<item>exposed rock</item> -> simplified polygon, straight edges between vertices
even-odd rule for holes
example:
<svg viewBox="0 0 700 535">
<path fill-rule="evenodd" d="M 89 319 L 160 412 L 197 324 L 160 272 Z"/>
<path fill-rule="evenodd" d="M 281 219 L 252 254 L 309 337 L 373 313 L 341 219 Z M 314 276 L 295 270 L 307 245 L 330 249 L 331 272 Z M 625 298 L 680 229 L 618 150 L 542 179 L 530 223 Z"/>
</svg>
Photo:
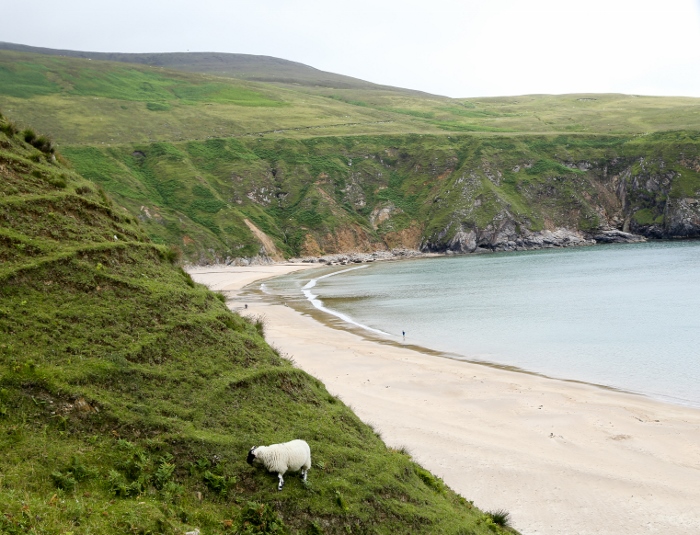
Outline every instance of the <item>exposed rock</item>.
<svg viewBox="0 0 700 535">
<path fill-rule="evenodd" d="M 320 257 L 307 257 L 290 259 L 291 262 L 316 263 L 322 263 L 328 265 L 343 265 L 365 263 L 384 260 L 393 260 L 405 258 L 411 258 L 427 256 L 420 251 L 412 249 L 397 248 L 389 251 L 383 250 L 376 251 L 369 253 L 356 252 L 354 253 L 325 255 Z"/>
<path fill-rule="evenodd" d="M 307 234 L 304 239 L 301 249 L 302 254 L 306 257 L 316 257 L 321 256 L 322 252 L 320 248 L 318 243 L 311 234 Z"/>
<path fill-rule="evenodd" d="M 153 220 L 160 224 L 165 223 L 161 215 L 156 207 L 150 207 L 142 205 L 139 212 L 138 217 L 143 223 L 149 220 Z"/>
<path fill-rule="evenodd" d="M 545 230 L 533 233 L 526 233 L 521 240 L 516 240 L 516 244 L 522 241 L 522 246 L 526 249 L 535 249 L 553 247 L 565 247 L 595 245 L 596 241 L 585 236 L 581 231 L 564 228 L 558 228 L 553 231 Z"/>
<path fill-rule="evenodd" d="M 666 233 L 668 237 L 696 237 L 700 236 L 700 200 L 693 198 L 683 198 L 667 202 L 666 227 Z"/>
<path fill-rule="evenodd" d="M 215 266 L 219 265 L 232 266 L 246 266 L 269 265 L 277 262 L 268 256 L 258 255 L 259 256 L 245 257 L 234 257 L 228 256 L 224 258 L 217 256 L 208 257 L 202 256 L 196 263 L 185 263 L 184 267 L 191 266 Z"/>
<path fill-rule="evenodd" d="M 250 257 L 243 257 L 237 258 L 227 257 L 224 262 L 225 265 L 234 266 L 244 266 L 265 265 L 274 264 L 276 261 L 268 256 L 262 255 Z M 217 261 L 213 263 L 215 264 L 221 263 Z"/>
<path fill-rule="evenodd" d="M 399 231 L 387 232 L 383 237 L 384 241 L 389 249 L 405 249 L 414 250 L 418 249 L 421 241 L 422 233 L 421 228 L 416 225 L 414 225 Z"/>
<path fill-rule="evenodd" d="M 459 231 L 455 234 L 449 244 L 448 251 L 464 253 L 470 253 L 475 251 L 477 247 L 476 234 L 472 229 L 469 232 Z"/>
<path fill-rule="evenodd" d="M 339 143 L 332 155 L 342 154 L 353 167 L 345 173 L 332 166 L 316 174 L 305 198 L 299 201 L 294 194 L 308 170 L 291 159 L 279 158 L 260 171 L 243 169 L 233 179 L 233 193 L 246 202 L 245 194 L 262 206 L 273 203 L 294 216 L 277 225 L 281 233 L 269 237 L 282 251 L 294 247 L 305 260 L 338 263 L 373 261 L 378 253 L 396 258 L 388 249 L 398 248 L 448 254 L 463 254 L 591 245 L 595 243 L 634 243 L 649 238 L 659 239 L 700 237 L 700 144 L 674 135 L 678 142 L 671 151 L 669 141 L 632 141 L 623 152 L 616 142 L 588 153 L 586 143 L 571 146 L 565 138 L 525 146 L 508 139 L 498 139 L 498 143 L 464 139 L 449 146 L 437 143 L 424 146 L 416 138 L 400 148 L 379 146 L 376 152 Z M 293 225 L 298 225 L 304 236 L 288 242 Z M 140 213 L 142 219 L 156 218 L 153 207 Z M 312 225 L 295 215 L 318 214 Z M 309 149 L 309 156 L 325 156 L 324 150 Z M 273 256 L 273 247 L 265 246 L 261 256 Z"/>
<path fill-rule="evenodd" d="M 370 252 L 381 247 L 383 245 L 377 242 L 366 230 L 357 224 L 338 228 L 333 232 L 317 237 L 320 249 L 335 254 L 339 254 L 343 252 Z"/>
<path fill-rule="evenodd" d="M 444 252 L 448 254 L 462 254 L 503 251 L 518 251 L 557 247 L 585 246 L 595 244 L 596 240 L 586 237 L 582 232 L 565 228 L 558 228 L 552 231 L 548 230 L 533 232 L 525 230 L 518 233 L 514 221 L 504 221 L 500 228 L 494 229 L 491 225 L 482 231 L 480 230 L 458 231 L 448 243 L 446 248 L 442 250 L 429 242 L 423 245 L 422 250 L 433 252 Z"/>
<path fill-rule="evenodd" d="M 596 243 L 634 243 L 646 241 L 646 237 L 621 231 L 616 229 L 605 230 L 595 233 L 593 237 Z"/>
<path fill-rule="evenodd" d="M 274 260 L 279 261 L 285 260 L 283 256 L 277 249 L 274 244 L 274 241 L 253 223 L 248 219 L 243 219 L 244 222 L 255 236 L 261 244 L 261 256 L 270 257 Z"/>
<path fill-rule="evenodd" d="M 391 202 L 386 205 L 376 207 L 372 212 L 369 217 L 370 222 L 374 229 L 376 230 L 384 221 L 388 220 L 395 211 L 401 212 Z"/>
</svg>

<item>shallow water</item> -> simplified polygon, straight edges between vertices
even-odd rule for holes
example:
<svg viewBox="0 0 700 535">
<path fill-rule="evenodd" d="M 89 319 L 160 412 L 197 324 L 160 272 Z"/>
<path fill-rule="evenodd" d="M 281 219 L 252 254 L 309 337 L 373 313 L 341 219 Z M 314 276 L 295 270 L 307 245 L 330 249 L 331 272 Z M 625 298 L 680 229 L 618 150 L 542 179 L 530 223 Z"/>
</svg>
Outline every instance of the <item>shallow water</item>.
<svg viewBox="0 0 700 535">
<path fill-rule="evenodd" d="M 411 260 L 306 272 L 264 283 L 267 291 L 292 299 L 310 299 L 317 308 L 401 342 L 404 330 L 406 342 L 476 360 L 518 368 L 559 378 L 582 381 L 636 392 L 676 403 L 700 407 L 700 242 L 657 242 L 651 243 Z"/>
</svg>

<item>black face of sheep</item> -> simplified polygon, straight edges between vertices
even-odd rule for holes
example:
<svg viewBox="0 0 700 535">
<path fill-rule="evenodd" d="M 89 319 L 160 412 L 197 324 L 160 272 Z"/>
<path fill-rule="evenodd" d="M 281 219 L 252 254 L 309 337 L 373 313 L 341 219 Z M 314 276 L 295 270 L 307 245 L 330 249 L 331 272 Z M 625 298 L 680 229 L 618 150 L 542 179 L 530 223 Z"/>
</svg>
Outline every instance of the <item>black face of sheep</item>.
<svg viewBox="0 0 700 535">
<path fill-rule="evenodd" d="M 250 450 L 247 457 L 247 463 L 252 466 L 253 464 L 253 462 L 256 458 L 254 451 L 255 451 L 257 447 L 255 446 L 250 449 Z"/>
</svg>

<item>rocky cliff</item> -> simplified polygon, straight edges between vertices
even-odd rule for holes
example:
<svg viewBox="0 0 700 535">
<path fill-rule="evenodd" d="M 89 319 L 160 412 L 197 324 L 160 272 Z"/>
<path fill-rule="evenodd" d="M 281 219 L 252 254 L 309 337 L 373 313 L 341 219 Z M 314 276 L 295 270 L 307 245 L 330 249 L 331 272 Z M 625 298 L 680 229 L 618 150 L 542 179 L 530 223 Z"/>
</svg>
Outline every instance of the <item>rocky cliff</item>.
<svg viewBox="0 0 700 535">
<path fill-rule="evenodd" d="M 256 256 L 274 247 L 284 256 L 320 255 L 347 252 L 368 252 L 398 248 L 419 249 L 425 252 L 477 253 L 656 239 L 700 237 L 700 138 L 696 132 L 674 132 L 639 136 L 424 136 L 418 135 L 307 139 L 303 140 L 247 138 L 171 144 L 136 145 L 106 150 L 69 148 L 65 151 L 78 169 L 107 188 L 129 209 L 138 212 L 154 238 L 181 246 L 189 259 L 204 262 Z M 120 171 L 119 184 L 107 170 L 111 168 Z M 260 232 L 271 239 L 264 247 Z"/>
</svg>

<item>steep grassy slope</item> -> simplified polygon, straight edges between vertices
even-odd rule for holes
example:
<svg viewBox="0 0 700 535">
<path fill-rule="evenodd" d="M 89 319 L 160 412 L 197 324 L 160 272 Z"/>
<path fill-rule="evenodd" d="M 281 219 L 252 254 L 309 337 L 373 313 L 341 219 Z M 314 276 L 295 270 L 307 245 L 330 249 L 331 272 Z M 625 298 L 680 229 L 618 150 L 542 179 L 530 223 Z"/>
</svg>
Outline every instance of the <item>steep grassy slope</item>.
<svg viewBox="0 0 700 535">
<path fill-rule="evenodd" d="M 206 261 L 253 254 L 260 248 L 243 223 L 246 218 L 272 237 L 286 256 L 405 247 L 466 252 L 516 247 L 517 239 L 531 239 L 533 234 L 562 227 L 594 236 L 603 230 L 618 229 L 658 238 L 700 236 L 700 139 L 697 133 L 675 132 L 636 137 L 606 136 L 394 136 L 298 139 L 214 139 L 204 142 L 121 146 L 107 149 L 70 147 L 65 152 L 77 170 L 103 186 L 143 221 L 148 232 L 163 243 L 179 244 L 189 259 Z"/>
<path fill-rule="evenodd" d="M 151 243 L 135 219 L 110 201 L 97 186 L 55 161 L 51 146 L 22 133 L 0 117 L 0 532 L 11 534 L 101 533 L 180 534 L 196 527 L 204 533 L 498 533 L 492 521 L 399 451 L 388 450 L 379 438 L 316 380 L 292 366 L 264 342 L 261 323 L 232 314 L 217 296 L 196 283 L 175 265 L 175 251 Z M 244 460 L 250 445 L 280 441 L 303 436 L 312 446 L 314 462 L 308 488 L 291 475 L 283 492 L 276 492 L 275 477 L 249 467 Z"/>
</svg>

